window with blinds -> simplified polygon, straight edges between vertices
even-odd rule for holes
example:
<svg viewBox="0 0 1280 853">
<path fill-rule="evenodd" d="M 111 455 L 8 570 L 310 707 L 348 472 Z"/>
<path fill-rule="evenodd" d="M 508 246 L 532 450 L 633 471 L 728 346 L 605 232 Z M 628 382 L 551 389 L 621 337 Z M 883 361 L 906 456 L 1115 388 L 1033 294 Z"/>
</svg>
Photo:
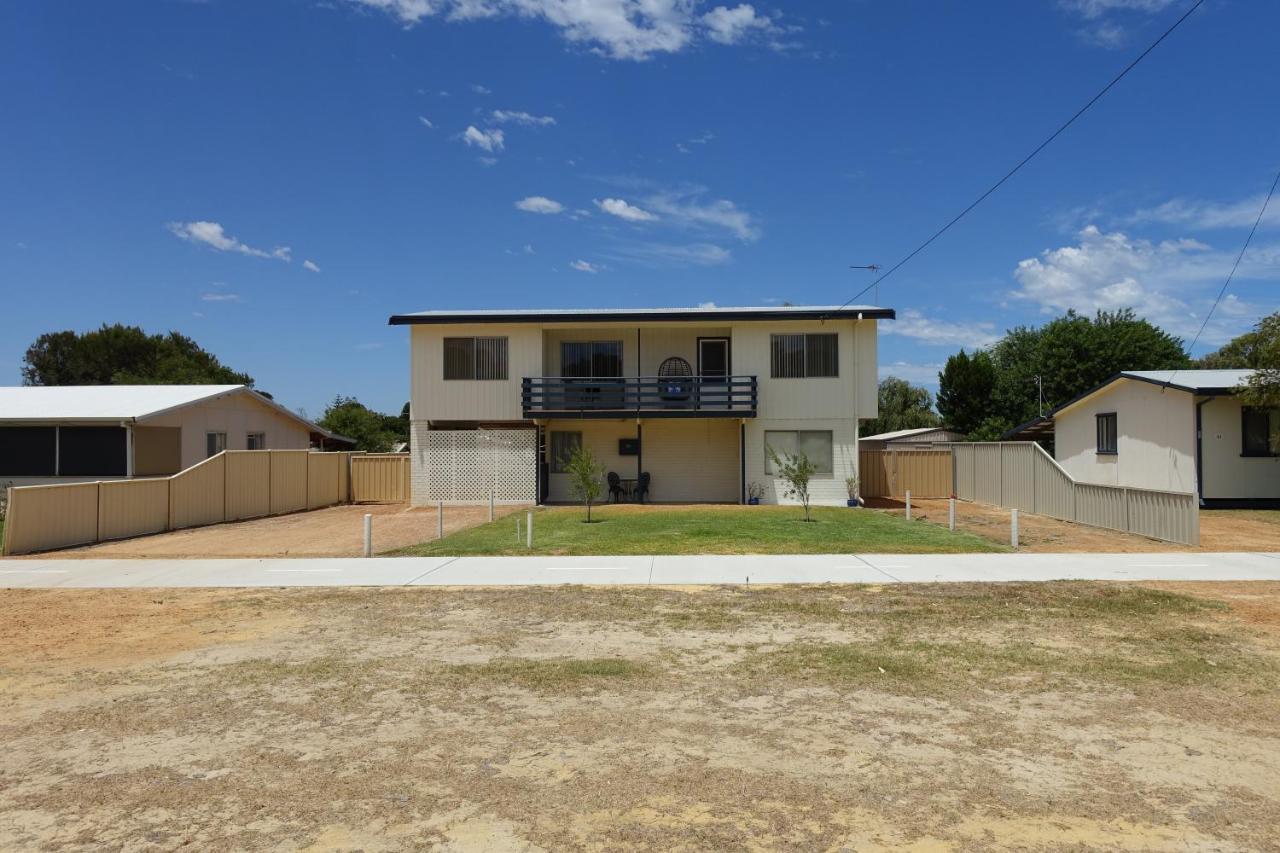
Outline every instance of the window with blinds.
<svg viewBox="0 0 1280 853">
<path fill-rule="evenodd" d="M 834 333 L 819 333 L 815 334 L 771 334 L 771 378 L 813 378 L 838 376 L 838 336 Z"/>
<path fill-rule="evenodd" d="M 504 337 L 462 337 L 458 338 L 444 338 L 443 376 L 444 380 L 506 380 L 508 376 L 508 339 Z"/>
<path fill-rule="evenodd" d="M 772 475 L 776 473 L 775 468 L 770 451 L 784 461 L 802 454 L 815 465 L 815 473 L 828 474 L 833 473 L 833 435 L 831 431 L 817 431 L 767 430 L 765 434 L 765 474 Z"/>
<path fill-rule="evenodd" d="M 566 341 L 561 343 L 561 376 L 576 378 L 619 378 L 623 376 L 622 341 Z"/>
</svg>

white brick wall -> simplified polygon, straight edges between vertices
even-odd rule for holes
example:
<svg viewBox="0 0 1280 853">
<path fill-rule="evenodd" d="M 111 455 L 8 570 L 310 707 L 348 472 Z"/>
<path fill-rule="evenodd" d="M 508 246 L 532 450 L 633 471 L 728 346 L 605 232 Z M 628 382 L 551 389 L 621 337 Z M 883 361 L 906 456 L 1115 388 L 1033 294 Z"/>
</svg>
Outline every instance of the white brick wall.
<svg viewBox="0 0 1280 853">
<path fill-rule="evenodd" d="M 426 421 L 412 421 L 410 427 L 411 485 L 411 504 L 415 506 L 422 506 L 432 503 L 428 498 L 428 471 L 426 461 L 426 454 L 428 425 Z"/>
</svg>

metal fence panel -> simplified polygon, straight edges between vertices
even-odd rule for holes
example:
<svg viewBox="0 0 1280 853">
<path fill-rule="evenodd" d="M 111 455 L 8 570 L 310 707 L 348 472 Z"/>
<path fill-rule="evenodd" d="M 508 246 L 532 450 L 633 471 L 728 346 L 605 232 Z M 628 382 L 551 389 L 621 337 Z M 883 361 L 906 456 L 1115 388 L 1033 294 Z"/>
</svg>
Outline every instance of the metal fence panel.
<svg viewBox="0 0 1280 853">
<path fill-rule="evenodd" d="M 170 500 L 169 529 L 177 529 L 219 523 L 225 520 L 225 476 L 226 454 L 220 453 L 170 478 Z"/>
<path fill-rule="evenodd" d="M 352 500 L 358 503 L 396 503 L 408 501 L 410 461 L 408 454 L 369 454 L 352 456 L 350 465 Z"/>
<path fill-rule="evenodd" d="M 1001 444 L 999 449 L 1000 457 L 1000 485 L 1001 505 L 1027 512 L 1035 512 L 1035 487 L 1036 463 L 1034 452 L 1037 446 L 1030 444 L 1020 443 L 1018 444 Z"/>
<path fill-rule="evenodd" d="M 1130 531 L 1155 538 L 1184 543 L 1198 542 L 1199 535 L 1198 526 L 1197 496 L 1193 494 L 1176 493 L 1138 489 L 1127 489 L 1126 494 L 1128 502 L 1127 518 Z"/>
<path fill-rule="evenodd" d="M 975 449 L 972 445 L 952 444 L 954 481 L 957 497 L 964 500 L 975 500 Z"/>
<path fill-rule="evenodd" d="M 164 532 L 168 527 L 170 482 L 168 478 L 155 478 L 118 481 L 105 481 L 99 484 L 98 498 L 98 522 L 97 541 L 103 541 Z"/>
<path fill-rule="evenodd" d="M 973 448 L 974 456 L 974 501 L 1003 506 L 1001 487 L 1002 481 L 1000 444 L 975 444 Z"/>
<path fill-rule="evenodd" d="M 98 523 L 98 483 L 89 483 L 22 487 L 10 489 L 5 529 L 4 554 L 20 554 L 90 543 L 96 539 Z"/>
<path fill-rule="evenodd" d="M 1035 472 L 1035 485 L 1034 512 L 1056 518 L 1071 521 L 1075 521 L 1075 481 L 1052 459 L 1042 451 L 1034 455 L 1036 465 Z"/>
<path fill-rule="evenodd" d="M 888 460 L 886 451 L 870 450 L 860 450 L 859 455 L 859 479 L 860 493 L 864 498 L 871 497 L 882 497 L 891 495 L 888 467 Z"/>
<path fill-rule="evenodd" d="M 263 517 L 270 514 L 271 461 L 269 452 L 251 451 L 226 451 L 225 474 L 225 521 Z"/>
<path fill-rule="evenodd" d="M 340 472 L 344 467 L 345 460 L 341 453 L 310 453 L 307 458 L 307 509 L 313 509 L 334 505 L 340 501 Z"/>
<path fill-rule="evenodd" d="M 307 481 L 309 450 L 270 450 L 270 511 L 272 515 L 294 512 L 306 509 L 308 496 Z"/>
<path fill-rule="evenodd" d="M 1124 489 L 1110 486 L 1076 482 L 1076 520 L 1084 524 L 1124 531 L 1128 530 L 1127 517 L 1127 505 Z"/>
</svg>

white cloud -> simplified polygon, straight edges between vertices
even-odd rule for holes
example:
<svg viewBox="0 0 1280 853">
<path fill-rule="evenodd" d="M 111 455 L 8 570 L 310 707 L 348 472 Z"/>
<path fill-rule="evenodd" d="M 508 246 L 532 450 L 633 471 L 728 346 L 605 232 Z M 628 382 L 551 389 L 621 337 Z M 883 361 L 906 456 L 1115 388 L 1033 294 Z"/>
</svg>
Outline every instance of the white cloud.
<svg viewBox="0 0 1280 853">
<path fill-rule="evenodd" d="M 1084 19 L 1085 25 L 1076 33 L 1086 44 L 1107 49 L 1117 49 L 1128 43 L 1128 29 L 1117 21 L 1122 18 L 1133 20 L 1161 13 L 1178 0 L 1059 0 L 1059 6 L 1069 13 Z"/>
<path fill-rule="evenodd" d="M 646 207 L 667 219 L 670 223 L 686 227 L 719 229 L 726 230 L 744 242 L 754 241 L 761 236 L 761 229 L 749 213 L 737 207 L 732 201 L 721 199 L 704 202 L 699 200 L 705 191 L 699 186 L 680 191 L 655 193 L 644 200 Z"/>
<path fill-rule="evenodd" d="M 460 137 L 469 146 L 474 146 L 491 153 L 504 150 L 504 132 L 500 129 L 493 129 L 482 131 L 475 127 L 469 125 Z"/>
<path fill-rule="evenodd" d="M 713 309 L 718 307 L 714 301 L 705 301 L 697 304 L 696 308 L 703 309 Z"/>
<path fill-rule="evenodd" d="M 632 205 L 622 199 L 611 198 L 593 200 L 597 207 L 604 212 L 630 222 L 648 222 L 655 221 L 658 217 L 648 211 Z"/>
<path fill-rule="evenodd" d="M 1128 40 L 1127 30 L 1121 25 L 1110 21 L 1101 21 L 1091 26 L 1085 27 L 1078 31 L 1079 37 L 1088 44 L 1105 49 L 1118 49 L 1124 46 Z"/>
<path fill-rule="evenodd" d="M 531 243 L 526 243 L 523 247 L 524 253 L 531 255 L 536 254 L 534 247 Z"/>
<path fill-rule="evenodd" d="M 229 251 L 256 257 L 280 259 L 287 262 L 291 260 L 291 249 L 286 246 L 277 246 L 269 251 L 252 247 L 227 234 L 220 223 L 209 221 L 195 221 L 191 222 L 171 222 L 167 227 L 173 234 L 186 241 L 199 243 L 219 251 Z"/>
<path fill-rule="evenodd" d="M 718 6 L 701 17 L 702 24 L 706 27 L 708 37 L 713 41 L 722 44 L 737 44 L 753 32 L 773 30 L 773 23 L 769 18 L 758 15 L 750 4 L 741 4 L 731 9 L 724 6 Z"/>
<path fill-rule="evenodd" d="M 478 162 L 487 167 L 491 167 L 497 163 L 498 159 L 494 157 L 482 156 L 477 158 Z"/>
<path fill-rule="evenodd" d="M 570 262 L 569 266 L 575 270 L 591 274 L 597 274 L 601 268 L 584 260 L 579 259 Z"/>
<path fill-rule="evenodd" d="M 1096 19 L 1115 12 L 1134 12 L 1152 14 L 1161 12 L 1176 2 L 1176 0 L 1060 0 L 1060 5 L 1067 10 L 1089 19 Z"/>
<path fill-rule="evenodd" d="M 481 95 L 487 95 L 492 94 L 493 91 L 484 86 L 479 84 L 473 84 L 470 89 L 475 93 Z"/>
<path fill-rule="evenodd" d="M 491 118 L 497 124 L 510 123 L 528 126 L 552 126 L 557 123 L 555 118 L 550 116 L 536 116 L 524 111 L 494 110 L 491 114 Z"/>
<path fill-rule="evenodd" d="M 1123 220 L 1129 224 L 1155 223 L 1190 226 L 1203 229 L 1218 229 L 1251 228 L 1257 219 L 1265 197 L 1261 195 L 1225 203 L 1186 199 L 1173 199 L 1153 208 L 1140 209 Z M 1280 201 L 1272 200 L 1261 221 L 1260 227 L 1280 227 Z"/>
<path fill-rule="evenodd" d="M 1000 338 L 993 324 L 985 321 L 966 323 L 933 319 L 914 309 L 909 309 L 902 312 L 895 321 L 882 324 L 878 327 L 883 334 L 895 334 L 914 339 L 925 344 L 973 349 L 989 346 Z"/>
<path fill-rule="evenodd" d="M 412 26 L 430 17 L 439 16 L 454 22 L 502 17 L 517 17 L 542 21 L 556 28 L 566 41 L 614 59 L 643 61 L 659 54 L 680 52 L 704 38 L 723 44 L 739 43 L 753 33 L 771 33 L 780 29 L 771 19 L 757 14 L 752 6 L 744 4 L 731 8 L 719 6 L 700 16 L 695 0 L 512 0 L 348 0 L 354 3 L 381 10 L 393 16 L 406 26 Z"/>
<path fill-rule="evenodd" d="M 321 271 L 320 267 L 313 261 L 309 259 L 305 259 L 302 265 L 304 269 L 316 273 L 320 273 Z"/>
<path fill-rule="evenodd" d="M 1090 315 L 1095 311 L 1129 308 L 1173 333 L 1188 338 L 1195 333 L 1235 259 L 1235 252 L 1217 250 L 1202 242 L 1188 238 L 1156 242 L 1132 238 L 1121 232 L 1104 232 L 1091 224 L 1078 233 L 1079 244 L 1045 250 L 1039 257 L 1022 260 L 1013 273 L 1019 285 L 1012 298 L 1037 305 L 1043 313 L 1059 313 L 1071 308 Z M 1204 336 L 1206 342 L 1221 342 L 1248 327 L 1248 319 L 1263 313 L 1261 309 L 1233 296 L 1224 301 Z M 1280 279 L 1280 245 L 1253 246 L 1234 277 L 1237 282 Z"/>
<path fill-rule="evenodd" d="M 530 196 L 514 202 L 514 206 L 518 209 L 527 212 L 541 214 L 558 214 L 564 210 L 564 206 L 558 202 L 543 196 Z"/>
<path fill-rule="evenodd" d="M 434 124 L 427 118 L 423 116 L 419 115 L 418 118 L 419 122 L 424 126 L 428 128 L 434 128 Z"/>
<path fill-rule="evenodd" d="M 201 301 L 208 302 L 238 302 L 242 299 L 238 294 L 222 292 L 208 292 L 201 295 Z"/>
</svg>

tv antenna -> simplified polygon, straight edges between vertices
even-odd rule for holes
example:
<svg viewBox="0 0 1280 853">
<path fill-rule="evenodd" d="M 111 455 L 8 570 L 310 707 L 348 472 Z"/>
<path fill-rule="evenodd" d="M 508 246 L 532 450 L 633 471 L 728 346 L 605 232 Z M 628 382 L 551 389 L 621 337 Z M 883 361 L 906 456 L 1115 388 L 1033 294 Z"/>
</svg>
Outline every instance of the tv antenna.
<svg viewBox="0 0 1280 853">
<path fill-rule="evenodd" d="M 849 269 L 859 269 L 866 270 L 875 275 L 883 266 L 874 263 L 866 265 L 850 265 Z M 873 283 L 874 291 L 874 304 L 879 305 L 879 280 Z"/>
</svg>

